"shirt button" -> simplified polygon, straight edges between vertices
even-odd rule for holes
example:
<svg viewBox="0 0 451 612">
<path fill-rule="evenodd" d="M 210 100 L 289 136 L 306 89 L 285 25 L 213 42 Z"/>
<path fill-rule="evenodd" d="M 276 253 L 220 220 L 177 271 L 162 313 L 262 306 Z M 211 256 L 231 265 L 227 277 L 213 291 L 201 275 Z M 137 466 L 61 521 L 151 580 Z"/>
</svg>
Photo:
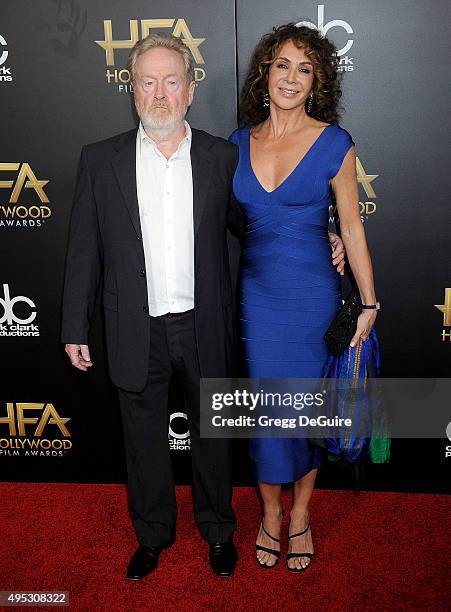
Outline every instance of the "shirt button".
<svg viewBox="0 0 451 612">
<path fill-rule="evenodd" d="M 169 168 L 169 164 L 167 162 L 165 166 L 167 168 Z"/>
<path fill-rule="evenodd" d="M 169 246 L 167 248 L 168 251 L 172 249 L 171 248 L 173 247 Z"/>
<path fill-rule="evenodd" d="M 145 275 L 145 271 L 144 269 L 140 269 L 140 272 L 139 272 L 142 277 L 146 276 Z"/>
</svg>

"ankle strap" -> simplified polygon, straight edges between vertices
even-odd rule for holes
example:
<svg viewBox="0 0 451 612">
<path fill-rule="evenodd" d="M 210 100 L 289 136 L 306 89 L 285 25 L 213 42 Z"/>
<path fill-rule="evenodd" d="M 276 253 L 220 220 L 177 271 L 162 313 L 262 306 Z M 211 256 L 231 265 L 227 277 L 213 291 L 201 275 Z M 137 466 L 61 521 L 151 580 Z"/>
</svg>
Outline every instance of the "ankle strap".
<svg viewBox="0 0 451 612">
<path fill-rule="evenodd" d="M 274 538 L 271 534 L 268 533 L 263 524 L 263 520 L 261 523 L 261 525 L 262 529 L 266 535 L 268 537 L 272 540 L 278 543 L 280 542 L 280 539 L 278 539 Z"/>
<path fill-rule="evenodd" d="M 310 525 L 310 517 L 306 528 L 302 531 L 295 534 L 290 535 L 289 534 L 288 539 L 292 539 L 293 538 L 304 534 L 309 529 Z"/>
</svg>

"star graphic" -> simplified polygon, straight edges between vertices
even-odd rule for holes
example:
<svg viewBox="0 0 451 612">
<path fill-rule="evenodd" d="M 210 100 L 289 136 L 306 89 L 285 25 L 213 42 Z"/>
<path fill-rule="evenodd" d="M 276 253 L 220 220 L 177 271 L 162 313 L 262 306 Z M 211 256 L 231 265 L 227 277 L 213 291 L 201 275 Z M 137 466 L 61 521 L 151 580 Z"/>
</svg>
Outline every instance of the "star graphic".
<svg viewBox="0 0 451 612">
<path fill-rule="evenodd" d="M 204 63 L 203 57 L 200 52 L 198 48 L 206 39 L 204 38 L 192 38 L 188 39 L 183 39 L 183 41 L 190 49 L 192 53 L 194 58 L 196 59 L 197 63 Z"/>
<path fill-rule="evenodd" d="M 370 175 L 366 174 L 365 170 L 359 158 L 357 156 L 356 160 L 357 180 L 360 184 L 361 183 L 366 193 L 367 197 L 372 198 L 377 198 L 373 188 L 371 184 L 379 175 Z"/>
<path fill-rule="evenodd" d="M 433 305 L 444 314 L 443 320 L 443 326 L 451 326 L 451 288 L 445 288 L 445 300 L 443 305 Z"/>
</svg>

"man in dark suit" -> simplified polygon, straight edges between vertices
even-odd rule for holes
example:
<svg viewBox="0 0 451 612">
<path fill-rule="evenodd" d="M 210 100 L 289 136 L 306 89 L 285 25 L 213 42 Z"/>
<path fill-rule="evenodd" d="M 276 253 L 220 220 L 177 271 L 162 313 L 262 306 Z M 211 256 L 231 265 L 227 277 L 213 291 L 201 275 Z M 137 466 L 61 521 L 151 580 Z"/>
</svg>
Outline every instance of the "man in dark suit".
<svg viewBox="0 0 451 612">
<path fill-rule="evenodd" d="M 173 377 L 178 376 L 184 390 L 192 448 L 194 513 L 199 530 L 210 546 L 210 564 L 217 575 L 232 576 L 237 558 L 232 536 L 237 522 L 231 504 L 232 492 L 228 441 L 199 438 L 199 378 L 204 377 L 227 377 L 230 373 L 232 346 L 232 292 L 226 235 L 228 226 L 240 230 L 241 212 L 231 196 L 232 177 L 236 163 L 236 149 L 230 142 L 190 128 L 184 117 L 195 93 L 194 71 L 191 53 L 179 38 L 153 34 L 135 45 L 129 61 L 134 86 L 135 104 L 140 120 L 140 128 L 82 148 L 71 222 L 64 289 L 62 337 L 72 364 L 83 371 L 92 366 L 88 344 L 88 333 L 97 291 L 102 275 L 104 283 L 103 296 L 109 369 L 112 381 L 118 387 L 125 442 L 131 515 L 139 546 L 128 567 L 128 579 L 140 579 L 156 568 L 161 550 L 172 543 L 177 511 L 168 444 L 168 388 Z"/>
</svg>

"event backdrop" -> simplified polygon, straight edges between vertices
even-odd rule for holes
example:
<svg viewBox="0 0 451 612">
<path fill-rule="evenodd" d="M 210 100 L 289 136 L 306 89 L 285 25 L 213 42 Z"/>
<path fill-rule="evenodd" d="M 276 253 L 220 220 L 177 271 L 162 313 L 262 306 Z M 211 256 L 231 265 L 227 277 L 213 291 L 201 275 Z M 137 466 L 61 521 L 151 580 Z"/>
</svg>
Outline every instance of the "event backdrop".
<svg viewBox="0 0 451 612">
<path fill-rule="evenodd" d="M 198 89 L 188 119 L 193 126 L 226 137 L 237 126 L 237 99 L 254 45 L 262 34 L 287 21 L 306 22 L 329 36 L 339 49 L 344 91 L 342 125 L 351 133 L 356 144 L 361 213 L 372 252 L 381 311 L 377 324 L 383 351 L 385 377 L 449 377 L 451 342 L 450 174 L 446 170 L 450 125 L 448 111 L 451 100 L 447 79 L 451 44 L 446 27 L 451 18 L 449 1 L 327 0 L 322 5 L 312 1 L 272 0 L 138 0 L 102 2 L 98 0 L 2 0 L 0 34 L 1 157 L 0 162 L 0 339 L 1 361 L 0 422 L 0 480 L 39 481 L 122 482 L 126 479 L 121 426 L 115 393 L 107 377 L 101 312 L 98 308 L 90 341 L 95 366 L 86 375 L 72 370 L 59 343 L 60 311 L 65 254 L 76 167 L 81 146 L 135 126 L 126 62 L 130 47 L 140 38 L 154 30 L 174 33 L 188 44 L 195 60 Z M 368 468 L 366 488 L 421 491 L 446 490 L 450 457 L 446 458 L 445 422 L 443 440 L 394 441 L 391 463 Z M 172 390 L 169 438 L 178 482 L 189 482 L 190 448 L 182 397 L 176 387 Z M 349 486 L 353 484 L 341 467 L 330 464 L 320 472 L 319 487 Z M 249 482 L 246 448 L 242 442 L 235 444 L 235 482 L 240 484 Z M 232 262 L 236 270 L 239 255 L 236 243 L 231 240 Z"/>
</svg>

